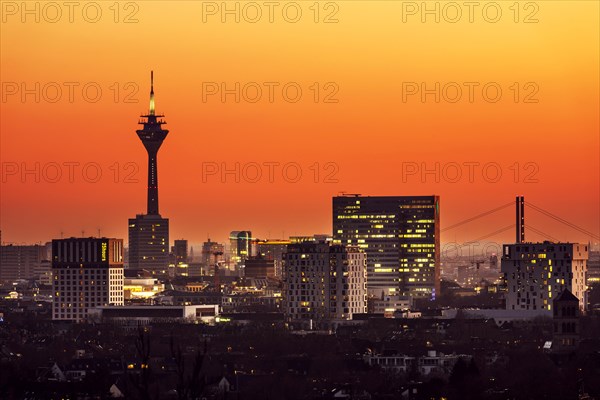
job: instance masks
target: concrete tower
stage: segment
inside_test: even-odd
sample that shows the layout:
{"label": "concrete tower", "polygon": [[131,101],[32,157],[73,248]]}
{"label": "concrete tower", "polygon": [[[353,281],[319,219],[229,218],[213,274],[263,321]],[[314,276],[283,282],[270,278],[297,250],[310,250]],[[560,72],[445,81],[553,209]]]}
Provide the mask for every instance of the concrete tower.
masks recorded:
{"label": "concrete tower", "polygon": [[155,103],[153,85],[153,70],[151,73],[151,84],[149,114],[141,116],[142,120],[138,123],[143,125],[143,129],[137,130],[137,134],[147,151],[148,155],[148,178],[147,201],[147,215],[159,215],[158,188],[158,177],[157,154],[161,146],[169,131],[162,129],[162,125],[167,123],[159,118],[164,118],[164,115],[155,115]]}
{"label": "concrete tower", "polygon": [[167,272],[169,260],[169,219],[160,217],[159,208],[157,154],[169,131],[161,128],[165,123],[162,119],[164,115],[157,115],[155,111],[155,102],[153,86],[153,72],[151,72],[151,83],[149,111],[147,115],[142,115],[139,122],[144,128],[136,131],[148,154],[147,214],[139,214],[134,218],[129,220],[129,269],[146,269],[156,274],[163,274]]}

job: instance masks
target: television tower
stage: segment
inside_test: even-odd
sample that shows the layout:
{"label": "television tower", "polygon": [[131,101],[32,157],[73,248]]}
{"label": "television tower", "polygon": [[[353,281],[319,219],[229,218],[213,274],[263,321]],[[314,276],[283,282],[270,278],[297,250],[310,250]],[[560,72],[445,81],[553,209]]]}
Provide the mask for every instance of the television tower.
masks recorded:
{"label": "television tower", "polygon": [[164,218],[159,214],[158,177],[157,153],[168,133],[162,126],[165,122],[161,119],[164,115],[157,115],[155,111],[155,102],[153,86],[153,72],[151,72],[151,85],[149,110],[147,115],[142,115],[139,122],[144,128],[136,131],[148,154],[147,214],[137,214],[135,218],[130,218],[128,222],[129,240],[129,258],[128,269],[146,269],[156,274],[167,274],[169,262],[169,218]]}
{"label": "television tower", "polygon": [[143,129],[135,131],[142,142],[148,153],[148,178],[147,201],[147,215],[159,215],[158,190],[158,178],[157,155],[158,151],[169,131],[162,129],[162,125],[167,123],[159,118],[164,118],[164,115],[155,115],[155,105],[153,85],[153,71],[151,71],[151,85],[149,111],[147,115],[142,115],[139,124],[143,125]]}

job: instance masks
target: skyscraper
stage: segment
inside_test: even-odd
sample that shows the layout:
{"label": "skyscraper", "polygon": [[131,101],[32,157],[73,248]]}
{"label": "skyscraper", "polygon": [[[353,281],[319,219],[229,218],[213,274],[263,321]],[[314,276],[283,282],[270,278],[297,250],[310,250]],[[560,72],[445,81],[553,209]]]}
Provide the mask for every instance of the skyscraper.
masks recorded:
{"label": "skyscraper", "polygon": [[238,269],[244,264],[245,260],[254,255],[254,250],[255,244],[250,231],[232,231],[230,234],[230,246],[229,250],[230,254],[230,260],[233,268]]}
{"label": "skyscraper", "polygon": [[384,296],[410,296],[414,298],[433,298],[440,290],[440,246],[439,223],[440,219],[439,196],[379,196],[375,197],[355,195],[333,197],[333,229],[334,243],[357,246],[363,249],[367,256],[367,287],[370,295],[378,298]]}
{"label": "skyscraper", "polygon": [[175,264],[186,264],[188,261],[188,241],[184,239],[174,241],[173,251],[175,258]]}
{"label": "skyscraper", "polygon": [[108,238],[71,238],[52,240],[53,300],[52,319],[57,320],[72,320],[78,322],[83,321],[87,316],[88,309],[98,306],[115,305],[123,305],[123,240]]}
{"label": "skyscraper", "polygon": [[153,73],[151,73],[151,86],[149,111],[147,115],[142,115],[139,124],[143,125],[143,129],[137,130],[137,134],[147,151],[148,157],[147,214],[139,214],[134,218],[129,220],[129,244],[128,255],[129,263],[128,267],[132,269],[147,269],[155,273],[166,273],[169,262],[169,220],[160,216],[159,211],[157,153],[169,131],[162,129],[162,125],[166,123],[161,119],[165,115],[156,115],[153,85]]}

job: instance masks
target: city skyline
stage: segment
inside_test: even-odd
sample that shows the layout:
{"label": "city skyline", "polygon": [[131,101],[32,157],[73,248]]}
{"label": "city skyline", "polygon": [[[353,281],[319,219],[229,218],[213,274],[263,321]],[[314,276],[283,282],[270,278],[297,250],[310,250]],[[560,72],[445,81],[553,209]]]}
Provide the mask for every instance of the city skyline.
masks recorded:
{"label": "city skyline", "polygon": [[[440,233],[440,242],[444,248],[455,244],[468,246],[470,242],[474,241],[481,244],[490,243],[498,244],[500,250],[502,243],[514,242],[514,228],[506,228],[507,223],[514,223],[514,216],[511,208],[495,215],[491,222],[484,217],[475,223],[484,235],[468,234]],[[531,230],[526,228],[527,237],[526,241],[531,242],[549,240],[555,242],[572,242],[589,243],[593,246],[598,246],[600,243],[597,239],[562,224],[549,218],[543,214],[529,211],[528,219],[535,219],[537,224],[541,224],[545,227],[547,234],[543,236],[539,229]],[[112,237],[123,238],[127,248],[128,247],[126,222],[125,227],[115,229],[116,234],[101,228],[89,229],[60,230],[45,237],[40,237],[36,240],[16,240],[3,231],[1,238],[3,244],[25,245],[30,244],[43,244],[53,239],[73,237]],[[231,229],[239,225],[231,226],[227,225],[206,233],[203,238],[201,234],[194,234],[187,236],[177,233],[171,234],[172,241],[179,239],[184,239],[188,241],[190,247],[196,247],[200,249],[203,243],[209,239],[227,245],[230,240]],[[277,239],[286,239],[293,236],[309,236],[315,234],[332,234],[331,218],[334,214],[329,210],[329,226],[321,229],[302,231],[269,230],[261,231],[250,226],[250,230],[259,232],[252,236],[260,240]],[[460,220],[444,223],[445,217],[441,219],[440,225],[442,230],[467,223],[473,218],[490,211],[486,209],[481,209],[469,216]],[[362,194],[360,196],[373,197],[387,197],[402,196],[401,194],[380,195]],[[502,232],[489,236],[490,232],[494,233],[500,226],[504,227]],[[344,194],[340,193],[328,199],[329,205],[331,204],[331,199]],[[444,215],[448,212],[444,201]],[[222,235],[213,234],[213,232],[223,232]],[[495,228],[485,228],[486,224]],[[326,222],[318,226],[327,226]],[[444,256],[445,251],[441,251]]]}
{"label": "city skyline", "polygon": [[[485,239],[477,239],[484,235],[450,233],[441,235],[442,257],[446,251],[451,252],[452,248],[447,246],[467,246],[474,240],[482,245],[489,243],[495,243],[501,248],[502,243],[509,243],[514,241],[514,228],[505,227],[503,232],[491,236],[487,235],[515,218],[509,209],[505,214],[500,217],[496,216],[496,220],[487,231],[481,230],[487,234]],[[114,237],[124,239],[125,247],[129,245],[127,239],[127,227],[125,222],[125,227],[112,230],[98,229],[74,229],[69,231],[59,230],[55,232],[50,231],[48,236],[39,236],[33,240],[18,240],[14,237],[8,236],[6,232],[2,231],[2,244],[26,245],[43,244],[54,239],[74,237]],[[539,232],[531,231],[526,228],[527,238],[526,242],[537,242],[547,240],[558,243],[563,242],[590,243],[592,248],[600,246],[600,241],[587,235],[583,234],[560,223],[555,221],[547,221],[543,223],[547,228],[548,235],[543,235]],[[235,225],[213,230],[224,234],[220,235],[207,232],[203,238],[201,234],[193,234],[189,236],[175,233],[171,235],[171,246],[175,240],[184,239],[189,242],[189,246],[199,250],[204,242],[210,239],[219,243],[227,245],[230,239],[229,233]],[[316,234],[332,234],[331,221],[332,216],[330,212],[329,222],[329,228],[301,231],[295,230],[289,231],[281,230],[278,235],[276,230],[262,231],[252,235],[260,240],[279,239],[286,239],[293,236],[310,236]],[[482,213],[489,211],[481,209],[481,213],[477,213],[454,222],[460,223]],[[544,220],[544,215],[538,215],[537,219]],[[479,221],[479,225],[487,225],[488,223]],[[440,228],[444,229],[445,225],[442,220]],[[254,227],[249,230],[258,231]],[[318,224],[324,226],[328,223]]]}
{"label": "city skyline", "polygon": [[[598,28],[593,22],[599,5],[589,1],[578,7],[561,7],[560,2],[545,4],[539,24],[514,24],[509,9],[495,26],[479,19],[472,24],[421,23],[418,15],[401,25],[401,4],[386,4],[364,13],[360,3],[344,2],[333,25],[310,23],[311,10],[305,10],[301,23],[222,23],[218,14],[202,24],[202,5],[190,1],[188,13],[164,11],[158,3],[142,3],[135,24],[114,24],[107,9],[101,22],[14,24],[11,18],[1,29],[3,91],[0,153],[4,170],[0,208],[4,241],[32,243],[83,231],[126,238],[125,218],[143,212],[146,156],[130,136],[147,101],[147,71],[160,73],[160,110],[169,116],[169,127],[174,134],[161,149],[161,208],[171,220],[173,237],[184,237],[197,244],[209,235],[223,241],[231,229],[250,229],[262,238],[330,231],[330,198],[343,191],[368,195],[440,195],[445,211],[442,227],[509,201],[517,194],[596,234],[600,230],[598,136]],[[218,174],[202,176],[203,163],[231,168],[236,163],[262,165],[262,178],[258,183],[228,177],[223,184]],[[464,99],[453,104],[448,96],[403,97],[424,82],[426,91],[456,81],[462,89]],[[304,97],[294,104],[278,94],[271,103],[264,82],[278,82],[278,90],[291,81],[301,86]],[[62,178],[57,182],[23,173],[37,164],[54,178],[53,162],[62,168]],[[495,103],[482,99],[480,89],[491,81],[502,87],[503,98]],[[285,163],[297,163],[304,173],[298,183],[287,182],[280,172]],[[103,174],[97,183],[85,182],[81,168],[95,162]],[[168,40],[140,41],[138,37],[153,37],[158,22],[169,30]],[[439,180],[410,171],[434,168],[436,161],[446,175]],[[250,103],[256,86],[248,86],[244,97],[241,92],[248,82],[259,82],[264,98]],[[403,44],[403,53],[376,44],[382,37]],[[240,102],[236,103],[234,94],[220,97],[221,82],[231,91],[240,83]],[[490,232],[475,226],[473,235],[457,233],[456,241],[465,241]],[[478,82],[477,96],[471,104],[465,82]],[[280,163],[273,183],[269,183],[267,163]],[[254,48],[253,43],[272,38],[275,31],[278,39],[270,46]],[[73,183],[69,183],[69,168],[63,163],[78,163]],[[321,33],[327,38],[315,43],[302,37]],[[544,222],[538,229],[558,236],[555,228]],[[89,58],[75,57],[90,46],[96,50]],[[502,177],[493,184],[495,170],[492,162],[500,166]],[[562,240],[583,241],[587,238],[571,233]],[[462,178],[452,184],[456,165],[460,165]],[[471,184],[468,164],[478,162]],[[73,41],[75,51],[71,53],[60,44]],[[96,87],[103,91],[100,100],[92,102]],[[156,57],[156,45],[171,57]],[[63,97],[51,103],[57,86]],[[69,101],[69,82],[74,82],[73,100]],[[318,102],[314,103],[315,81],[319,88]],[[523,102],[538,87],[532,103]],[[106,61],[120,58],[119,67]],[[82,33],[74,40],[74,25]],[[515,81],[520,90],[515,103]],[[87,178],[95,177],[92,164]],[[548,191],[557,181],[559,190]],[[29,49],[22,55],[16,46]],[[553,52],[544,51],[551,41]],[[486,204],[475,200],[479,193]],[[321,59],[318,66],[308,60]],[[481,171],[488,164],[488,176]],[[315,183],[315,163],[319,172]]]}
{"label": "city skyline", "polygon": [[371,0],[279,1],[117,1],[53,2],[0,0],[0,398],[278,400],[350,399],[355,400],[600,400],[600,1],[375,1]]}

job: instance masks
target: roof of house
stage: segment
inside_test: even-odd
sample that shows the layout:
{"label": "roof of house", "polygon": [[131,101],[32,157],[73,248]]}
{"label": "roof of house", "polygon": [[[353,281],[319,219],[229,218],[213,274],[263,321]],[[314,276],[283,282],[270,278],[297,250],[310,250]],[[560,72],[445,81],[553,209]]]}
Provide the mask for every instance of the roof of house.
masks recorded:
{"label": "roof of house", "polygon": [[572,294],[572,292],[567,289],[565,289],[556,297],[555,302],[564,301],[568,301],[579,302],[578,298]]}

